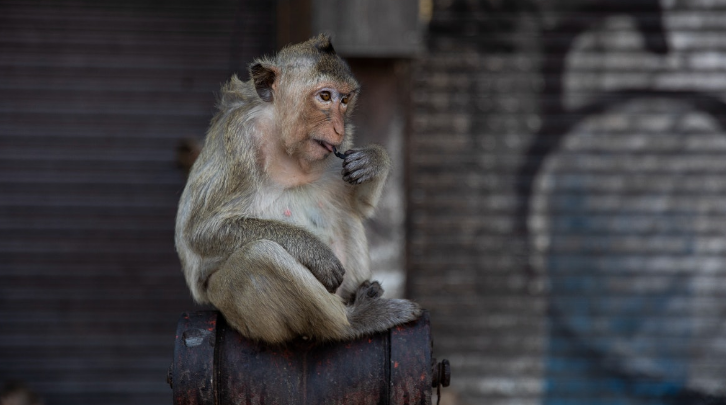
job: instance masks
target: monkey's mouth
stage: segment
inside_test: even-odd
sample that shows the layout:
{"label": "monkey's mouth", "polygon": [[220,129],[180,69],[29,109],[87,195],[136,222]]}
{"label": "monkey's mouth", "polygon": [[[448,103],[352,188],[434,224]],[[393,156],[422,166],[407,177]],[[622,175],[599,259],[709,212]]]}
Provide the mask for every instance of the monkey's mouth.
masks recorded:
{"label": "monkey's mouth", "polygon": [[334,145],[331,144],[327,142],[320,140],[315,140],[321,147],[325,149],[330,153],[334,152]]}

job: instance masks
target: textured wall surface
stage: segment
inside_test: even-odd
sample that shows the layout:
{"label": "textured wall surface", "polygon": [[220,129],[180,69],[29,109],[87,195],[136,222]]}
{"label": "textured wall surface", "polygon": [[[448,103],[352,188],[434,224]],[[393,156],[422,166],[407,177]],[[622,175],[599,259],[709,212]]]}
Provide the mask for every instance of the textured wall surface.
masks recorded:
{"label": "textured wall surface", "polygon": [[[170,404],[171,394],[165,376],[171,361],[177,320],[181,312],[195,309],[183,279],[173,244],[174,216],[186,176],[177,165],[176,151],[181,139],[202,139],[214,110],[215,94],[233,71],[246,80],[246,65],[254,57],[275,52],[275,2],[261,0],[177,1],[0,1],[0,385],[7,380],[23,380],[50,404]],[[388,295],[403,294],[404,208],[402,147],[406,122],[409,63],[393,60],[354,59],[350,62],[365,91],[354,116],[357,143],[379,142],[389,148],[395,166],[375,219],[368,223],[372,264]]]}
{"label": "textured wall surface", "polygon": [[[398,137],[410,123],[411,135],[405,146],[408,292],[430,310],[437,356],[453,361],[452,388],[459,404],[726,404],[726,296],[726,133],[726,2],[719,0],[511,0],[434,0],[425,53],[412,65],[411,122],[406,122],[405,101],[383,112],[375,102],[408,92],[389,81],[407,76],[407,63],[354,61],[353,67],[369,85],[364,93],[372,113],[360,112],[361,140],[370,136],[398,151]],[[177,314],[192,306],[173,251],[173,217],[184,178],[175,166],[174,150],[180,137],[199,137],[207,127],[218,86],[250,57],[273,50],[272,1],[171,2],[0,1],[0,379],[24,378],[52,404],[122,404],[170,403],[170,392],[164,381]],[[402,260],[393,251],[404,244],[399,233],[391,233],[373,223],[369,231],[381,269],[395,269]],[[399,198],[388,199],[389,212],[378,219],[399,226]],[[374,114],[386,118],[370,125]]]}
{"label": "textured wall surface", "polygon": [[203,136],[210,119],[219,85],[254,56],[274,48],[274,40],[263,42],[274,30],[271,7],[264,2],[236,1],[191,2],[66,0],[62,1],[0,1],[0,384],[8,379],[24,380],[44,397],[47,405],[112,404],[171,404],[171,391],[165,380],[172,357],[176,322],[181,311],[195,309],[182,277],[172,242],[177,200],[184,184],[184,172],[176,167],[175,152],[180,138]]}
{"label": "textured wall surface", "polygon": [[414,67],[412,135],[409,144],[408,264],[410,294],[431,310],[436,355],[452,360],[452,389],[464,404],[726,404],[726,303],[723,290],[726,285],[726,104],[722,101],[726,91],[726,2],[701,0],[569,1],[512,2],[436,0],[429,32],[429,51]]}

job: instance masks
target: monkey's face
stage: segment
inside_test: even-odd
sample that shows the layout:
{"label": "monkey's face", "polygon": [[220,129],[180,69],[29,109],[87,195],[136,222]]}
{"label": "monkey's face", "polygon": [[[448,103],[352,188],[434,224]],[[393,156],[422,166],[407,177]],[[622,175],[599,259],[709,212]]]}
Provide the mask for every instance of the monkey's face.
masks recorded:
{"label": "monkey's face", "polygon": [[333,147],[339,148],[345,139],[346,129],[346,121],[353,107],[356,89],[349,85],[329,82],[324,82],[315,87],[309,93],[300,118],[302,122],[302,130],[295,133],[295,139],[291,140],[295,145],[300,158],[310,162],[320,161],[328,157],[333,151]]}

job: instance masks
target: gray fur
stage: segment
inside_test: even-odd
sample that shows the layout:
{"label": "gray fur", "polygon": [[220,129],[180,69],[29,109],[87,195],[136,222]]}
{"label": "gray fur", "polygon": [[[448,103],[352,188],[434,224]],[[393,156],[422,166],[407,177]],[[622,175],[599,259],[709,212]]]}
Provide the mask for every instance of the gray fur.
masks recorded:
{"label": "gray fur", "polygon": [[[210,125],[204,147],[192,168],[178,209],[175,241],[187,283],[196,302],[215,304],[231,325],[247,337],[278,344],[303,335],[323,340],[343,340],[382,331],[420,316],[420,308],[412,301],[381,298],[382,289],[377,282],[369,282],[370,273],[366,238],[362,221],[372,215],[391,165],[385,149],[376,145],[348,150],[340,175],[340,161],[312,141],[319,139],[344,150],[352,148],[352,127],[348,122],[359,87],[348,66],[337,56],[327,36],[318,36],[304,43],[285,48],[276,57],[258,59],[251,66],[251,79],[244,83],[235,76],[222,88],[217,112]],[[340,104],[337,97],[329,111],[309,107],[313,102],[310,96],[320,84],[341,94],[350,94],[350,103]],[[292,172],[296,177],[287,178],[290,161],[299,163]],[[343,128],[343,133],[334,127],[331,110]],[[275,159],[276,153],[283,153],[285,164]],[[290,146],[280,152],[277,144]],[[309,153],[322,154],[320,158]]]}

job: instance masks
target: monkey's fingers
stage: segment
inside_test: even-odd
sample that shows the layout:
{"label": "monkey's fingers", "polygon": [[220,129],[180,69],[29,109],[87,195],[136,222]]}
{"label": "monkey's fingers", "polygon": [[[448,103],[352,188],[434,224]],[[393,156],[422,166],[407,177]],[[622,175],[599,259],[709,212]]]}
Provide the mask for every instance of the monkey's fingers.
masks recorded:
{"label": "monkey's fingers", "polygon": [[368,161],[363,159],[358,159],[354,160],[348,160],[344,161],[343,166],[343,170],[349,172],[361,169],[368,165]]}
{"label": "monkey's fingers", "polygon": [[366,159],[367,161],[367,156],[365,152],[361,150],[349,150],[344,153],[344,160],[345,160],[344,164],[349,163],[353,161],[362,160]]}
{"label": "monkey's fingers", "polygon": [[360,184],[367,181],[371,180],[374,176],[375,172],[372,168],[368,167],[363,168],[358,170],[348,171],[343,171],[343,180],[351,184]]}
{"label": "monkey's fingers", "polygon": [[342,174],[346,175],[362,170],[370,169],[371,165],[369,159],[367,159],[365,155],[361,153],[356,153],[354,154],[348,155],[343,163],[343,167]]}

